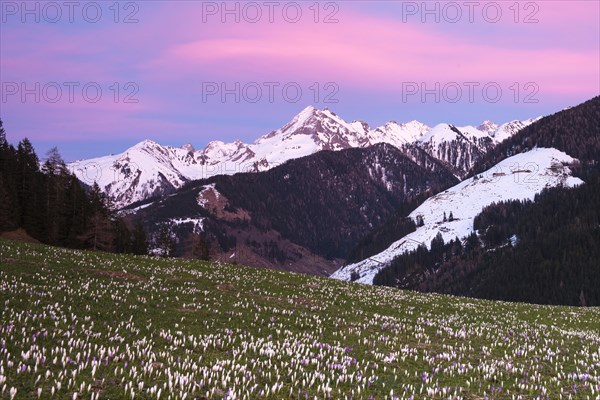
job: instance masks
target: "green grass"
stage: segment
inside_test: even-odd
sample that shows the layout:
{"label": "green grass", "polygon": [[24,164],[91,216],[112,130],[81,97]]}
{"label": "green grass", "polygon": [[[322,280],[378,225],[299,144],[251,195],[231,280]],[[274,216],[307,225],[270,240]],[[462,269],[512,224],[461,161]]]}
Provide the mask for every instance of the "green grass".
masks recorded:
{"label": "green grass", "polygon": [[92,399],[154,399],[159,398],[262,399],[367,399],[404,398],[425,399],[600,398],[600,309],[539,306],[486,301],[360,285],[310,276],[235,266],[69,250],[0,240],[0,398],[39,398]]}

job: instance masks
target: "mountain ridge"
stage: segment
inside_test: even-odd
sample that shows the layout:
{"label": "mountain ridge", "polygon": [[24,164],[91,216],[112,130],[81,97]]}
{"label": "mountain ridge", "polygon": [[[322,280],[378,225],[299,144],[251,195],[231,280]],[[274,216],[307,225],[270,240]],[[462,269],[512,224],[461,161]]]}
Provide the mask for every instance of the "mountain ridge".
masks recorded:
{"label": "mountain ridge", "polygon": [[209,178],[216,175],[230,175],[241,172],[258,172],[268,170],[287,161],[325,150],[337,151],[350,148],[363,148],[380,143],[387,143],[400,149],[418,163],[424,162],[419,152],[423,151],[444,163],[456,176],[463,177],[476,161],[500,142],[536,120],[513,121],[500,125],[487,121],[478,126],[456,127],[450,124],[441,124],[431,127],[414,120],[406,123],[388,122],[380,127],[372,128],[364,121],[347,122],[329,109],[320,110],[309,105],[282,127],[260,137],[250,144],[238,140],[228,143],[217,140],[209,142],[203,149],[197,150],[192,144],[186,144],[181,147],[163,146],[152,140],[147,139],[118,154],[71,162],[68,167],[86,184],[97,183],[119,208],[153,197],[171,193],[190,181]]}

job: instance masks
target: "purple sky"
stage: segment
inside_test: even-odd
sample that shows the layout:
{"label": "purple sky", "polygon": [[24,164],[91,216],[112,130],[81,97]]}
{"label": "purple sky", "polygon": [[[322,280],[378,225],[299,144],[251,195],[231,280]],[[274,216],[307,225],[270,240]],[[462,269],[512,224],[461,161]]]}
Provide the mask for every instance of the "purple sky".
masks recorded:
{"label": "purple sky", "polygon": [[91,2],[27,2],[2,0],[0,4],[0,115],[11,143],[29,136],[40,155],[56,144],[67,161],[119,152],[146,138],[177,146],[190,142],[199,149],[212,140],[252,140],[281,126],[306,106],[328,107],[347,120],[362,119],[375,126],[391,120],[402,122],[416,119],[430,125],[442,122],[477,124],[488,118],[498,123],[552,113],[600,94],[600,1],[523,1],[425,2],[400,1],[212,2],[188,1]]}

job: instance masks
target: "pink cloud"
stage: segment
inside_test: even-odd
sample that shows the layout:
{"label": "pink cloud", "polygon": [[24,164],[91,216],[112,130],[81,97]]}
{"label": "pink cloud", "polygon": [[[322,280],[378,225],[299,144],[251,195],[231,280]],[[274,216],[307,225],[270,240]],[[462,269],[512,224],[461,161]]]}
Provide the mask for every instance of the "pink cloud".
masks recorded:
{"label": "pink cloud", "polygon": [[363,16],[347,12],[339,24],[295,24],[263,25],[233,24],[227,37],[209,37],[173,45],[151,64],[172,77],[209,76],[235,80],[280,79],[309,81],[322,76],[333,79],[346,86],[386,91],[407,81],[439,81],[443,82],[496,81],[505,83],[533,81],[553,95],[576,91],[588,92],[590,87],[598,87],[598,50],[570,50],[561,48],[515,49],[510,42],[503,46],[492,46],[474,39],[457,42],[456,37],[429,29],[424,25],[407,24],[396,20]]}
{"label": "pink cloud", "polygon": [[[344,87],[387,92],[395,90],[405,82],[500,81],[504,83],[534,81],[554,95],[562,95],[564,91],[589,93],[591,87],[598,87],[598,46],[587,50],[551,45],[554,36],[557,40],[565,36],[556,28],[597,28],[598,6],[596,2],[539,2],[535,16],[540,22],[526,27],[533,32],[550,33],[543,47],[525,48],[512,36],[517,27],[508,16],[499,24],[475,24],[472,32],[497,31],[490,34],[464,36],[464,32],[469,32],[469,24],[460,31],[442,30],[437,24],[403,23],[398,13],[387,16],[363,15],[342,3],[336,24],[315,24],[309,17],[296,24],[287,23],[280,18],[274,23],[221,23],[217,16],[202,24],[202,7],[196,2],[180,8],[166,8],[153,5],[140,15],[140,23],[128,26],[114,25],[87,30],[75,35],[42,26],[29,30],[18,29],[20,37],[2,41],[10,57],[3,59],[4,77],[40,78],[52,81],[58,77],[65,80],[123,81],[124,69],[143,87],[194,94],[200,91],[200,82],[217,79],[243,81],[266,80],[305,82],[331,80]],[[579,35],[572,39],[579,42],[599,40]],[[152,103],[168,106],[167,102],[155,96]],[[507,38],[505,43],[497,43],[504,32]],[[41,34],[48,40],[36,40]],[[494,35],[495,41],[486,40]]]}

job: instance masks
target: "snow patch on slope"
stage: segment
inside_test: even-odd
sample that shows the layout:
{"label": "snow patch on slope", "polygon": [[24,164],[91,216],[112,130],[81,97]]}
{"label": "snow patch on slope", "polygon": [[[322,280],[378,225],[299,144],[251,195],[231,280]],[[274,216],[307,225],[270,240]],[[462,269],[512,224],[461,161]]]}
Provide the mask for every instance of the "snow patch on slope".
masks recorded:
{"label": "snow patch on slope", "polygon": [[[424,219],[424,225],[394,243],[382,252],[358,263],[347,265],[330,276],[335,279],[350,280],[352,272],[358,272],[360,276],[359,282],[371,284],[376,273],[385,267],[397,256],[405,252],[410,251],[423,244],[429,248],[432,239],[440,232],[445,242],[470,235],[473,230],[473,219],[483,208],[493,203],[508,200],[533,200],[534,196],[545,188],[561,186],[571,187],[584,183],[580,179],[572,176],[568,166],[576,160],[561,151],[551,148],[538,148],[506,159],[478,177],[470,178],[443,192],[429,198],[409,215],[415,222],[418,215]],[[455,220],[444,222],[444,212],[448,217],[451,211]]]}
{"label": "snow patch on slope", "polygon": [[221,194],[216,190],[215,183],[203,186],[203,188],[198,194],[197,199],[198,205],[204,208],[209,204],[211,195],[218,200]]}
{"label": "snow patch on slope", "polygon": [[203,226],[205,218],[173,218],[175,219],[170,219],[171,224],[174,225],[192,224],[193,230],[194,233],[198,233],[198,234],[204,230],[204,226]]}

